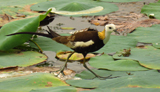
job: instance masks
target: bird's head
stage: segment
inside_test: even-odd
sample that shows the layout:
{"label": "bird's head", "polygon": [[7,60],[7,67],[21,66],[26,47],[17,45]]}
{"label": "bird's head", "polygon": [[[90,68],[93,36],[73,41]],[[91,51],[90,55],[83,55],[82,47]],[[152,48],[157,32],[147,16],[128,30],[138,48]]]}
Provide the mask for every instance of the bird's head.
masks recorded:
{"label": "bird's head", "polygon": [[113,24],[109,24],[105,25],[105,31],[106,33],[110,33],[114,32],[119,34],[116,29],[116,26]]}
{"label": "bird's head", "polygon": [[105,27],[103,31],[99,32],[98,33],[99,38],[104,41],[103,42],[105,45],[108,41],[110,37],[110,35],[113,31],[114,32],[119,34],[116,29],[116,26],[113,24],[109,24],[105,25]]}

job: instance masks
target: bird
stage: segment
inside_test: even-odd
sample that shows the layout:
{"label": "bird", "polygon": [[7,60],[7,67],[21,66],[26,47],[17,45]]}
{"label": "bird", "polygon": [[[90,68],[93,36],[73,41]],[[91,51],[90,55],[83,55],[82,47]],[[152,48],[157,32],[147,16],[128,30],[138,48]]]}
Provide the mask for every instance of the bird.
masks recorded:
{"label": "bird", "polygon": [[101,76],[92,71],[86,64],[86,60],[85,58],[88,53],[94,52],[100,49],[109,41],[111,33],[113,32],[118,33],[116,29],[116,26],[113,24],[106,24],[103,31],[99,31],[95,29],[89,28],[87,30],[83,31],[76,32],[73,34],[69,36],[61,36],[61,35],[57,33],[52,30],[47,26],[49,30],[48,32],[47,30],[48,34],[32,32],[20,32],[7,35],[8,36],[20,34],[31,34],[38,35],[50,38],[55,41],[64,45],[72,49],[73,51],[68,57],[64,65],[60,71],[60,73],[65,74],[63,73],[65,66],[66,66],[69,59],[75,52],[80,53],[82,54],[84,58],[83,61],[83,66],[93,74],[94,74],[95,78],[108,78],[111,76],[103,77]]}
{"label": "bird", "polygon": [[40,20],[40,26],[46,26],[47,25],[54,20],[54,16],[46,16],[45,19],[44,18],[41,22]]}

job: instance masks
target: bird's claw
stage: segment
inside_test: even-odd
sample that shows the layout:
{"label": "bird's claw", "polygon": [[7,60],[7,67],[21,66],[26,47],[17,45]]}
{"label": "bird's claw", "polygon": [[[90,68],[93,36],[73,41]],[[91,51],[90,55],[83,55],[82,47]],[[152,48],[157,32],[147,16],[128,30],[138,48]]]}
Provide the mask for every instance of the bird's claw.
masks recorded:
{"label": "bird's claw", "polygon": [[65,77],[65,75],[63,71],[65,70],[61,69],[60,70],[54,71],[50,71],[50,73],[53,73],[57,78],[61,73],[63,77],[64,75]]}

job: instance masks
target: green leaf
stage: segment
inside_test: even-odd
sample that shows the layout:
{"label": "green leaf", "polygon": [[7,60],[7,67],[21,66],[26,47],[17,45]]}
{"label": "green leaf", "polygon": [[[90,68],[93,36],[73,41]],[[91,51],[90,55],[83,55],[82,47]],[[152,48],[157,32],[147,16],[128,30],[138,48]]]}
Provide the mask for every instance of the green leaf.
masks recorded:
{"label": "green leaf", "polygon": [[[103,80],[96,79],[90,80],[92,79],[87,80],[85,77],[85,79],[77,80],[67,80],[66,82],[71,85],[77,87],[88,88],[105,89],[105,91],[103,92],[106,92],[108,89],[109,88],[113,89],[118,88],[129,88],[127,87],[133,88],[137,87],[144,88],[159,88],[160,86],[160,76],[159,72],[158,72],[155,70],[150,70],[148,71],[143,71],[131,72],[131,74],[129,75],[127,75],[115,78]],[[107,72],[105,71],[104,70],[102,74],[101,72],[102,75],[106,75]],[[114,72],[112,70],[112,72],[114,76]],[[124,73],[126,72],[122,72],[120,73]],[[99,70],[100,71],[102,72],[103,71]],[[96,72],[97,74],[98,72],[98,71]],[[102,91],[97,91],[100,92]],[[87,78],[87,75],[86,76]]]}
{"label": "green leaf", "polygon": [[22,32],[27,32],[25,31],[31,32],[35,32],[37,29],[39,25],[39,17],[32,17],[34,18],[30,18],[21,20],[15,21],[8,23],[1,28],[0,31],[0,50],[5,50],[12,49],[12,48],[17,46],[21,44],[22,44],[30,39],[32,35],[25,34],[23,35],[5,36],[11,34],[11,33]]}
{"label": "green leaf", "polygon": [[[101,1],[114,2],[132,2],[141,1],[143,0],[100,0]],[[97,1],[98,1],[98,0],[97,0]]]}
{"label": "green leaf", "polygon": [[66,84],[67,83],[72,86],[76,87],[80,88],[78,87],[83,88],[96,88],[101,84],[99,83],[103,83],[106,81],[96,80],[66,80]]}
{"label": "green leaf", "polygon": [[124,57],[121,55],[122,51],[119,52],[114,55],[113,58],[118,59],[130,59],[137,60],[140,64],[141,65],[147,68],[156,69],[160,69],[160,61],[159,63],[160,57],[160,50],[155,48],[151,46],[148,46],[143,49],[137,48],[132,48],[131,51],[131,55],[128,57]]}
{"label": "green leaf", "polygon": [[[55,1],[50,1],[36,4],[32,6],[31,5],[31,10],[38,11],[45,11],[52,7],[53,8],[54,6],[53,12],[58,14],[70,16],[88,16],[99,15],[103,15],[108,13],[113,12],[118,10],[118,8],[115,4],[100,2],[95,1],[91,0],[86,0],[88,1],[84,0],[53,0]],[[61,3],[62,2],[64,3]]]}
{"label": "green leaf", "polygon": [[160,31],[159,32],[160,25],[154,25],[151,27],[139,27],[135,29],[137,30],[127,36],[132,37],[138,40],[138,42],[149,43],[153,43],[156,48],[158,45],[158,49],[159,48],[158,44],[159,45],[158,43],[160,42],[159,34],[158,34]]}
{"label": "green leaf", "polygon": [[13,16],[11,17],[16,17],[16,13],[24,14],[28,16],[29,15],[33,15],[31,16],[36,15],[40,15],[38,13],[28,12],[27,13],[25,9],[26,5],[29,5],[34,4],[40,2],[44,2],[48,0],[28,0],[24,2],[25,1],[17,0],[12,1],[14,0],[1,0],[0,7],[0,14],[7,14]]}
{"label": "green leaf", "polygon": [[[127,76],[129,72],[130,73],[131,72],[117,71],[112,72],[114,71],[105,70],[101,69],[103,70],[91,70],[94,72],[99,75],[104,77],[112,75],[112,77],[123,76]],[[76,74],[76,77],[79,77],[83,79],[92,79],[96,77],[91,73],[92,72],[85,70],[87,71],[83,71],[79,74]]]}
{"label": "green leaf", "polygon": [[15,1],[11,0],[6,0],[8,1],[4,0],[1,0],[0,6],[18,6],[16,5],[21,6],[22,6],[31,4],[41,2],[48,1],[46,0],[33,0],[35,1],[31,0],[27,0],[26,2],[24,2],[20,0],[13,0]]}
{"label": "green leaf", "polygon": [[25,34],[21,35],[5,36],[7,35],[18,32],[36,32],[39,25],[40,21],[44,19],[46,16],[51,10],[48,10],[46,14],[38,16],[38,17],[29,18],[15,21],[5,24],[0,30],[0,50],[8,50],[13,48],[17,46],[22,44],[30,39],[32,35]]}
{"label": "green leaf", "polygon": [[24,67],[33,65],[43,62],[47,60],[47,56],[43,54],[37,52],[31,51],[20,52],[20,51],[11,50],[9,51],[0,51],[0,68],[15,67],[15,66]]}
{"label": "green leaf", "polygon": [[112,53],[118,51],[122,49],[127,49],[132,47],[136,47],[137,43],[137,40],[133,39],[133,37],[125,36],[119,36],[111,35],[111,37],[109,41],[104,47],[97,51],[97,52],[101,52],[102,54],[102,52],[107,53]]}
{"label": "green leaf", "polygon": [[149,70],[146,68],[141,66],[137,61],[131,60],[118,60],[114,61],[112,57],[105,54],[104,55],[91,58],[89,62],[90,65],[97,68],[104,69],[112,70],[117,71],[134,71],[145,70]]}
{"label": "green leaf", "polygon": [[[67,50],[71,51],[72,50],[68,47],[62,44],[58,43],[53,40],[49,38],[43,37],[37,37],[39,38],[35,38],[34,41],[40,46],[42,50],[49,51],[55,51],[56,52],[62,50]],[[37,48],[37,46],[36,46],[32,43],[30,43],[31,47]],[[65,33],[64,35],[66,35]],[[68,34],[67,33],[67,35],[68,35]]]}
{"label": "green leaf", "polygon": [[156,42],[158,43],[152,43],[153,47],[160,49],[160,42]]}
{"label": "green leaf", "polygon": [[149,17],[150,14],[154,14],[154,16],[158,19],[160,19],[160,15],[159,17],[160,13],[159,11],[160,7],[160,1],[156,2],[158,3],[151,3],[147,5],[144,5],[142,8],[141,13],[147,14]]}
{"label": "green leaf", "polygon": [[52,87],[62,86],[66,86],[68,84],[66,84],[59,79],[48,73],[32,73],[34,74],[25,75],[27,76],[16,77],[10,78],[0,79],[0,91],[2,92],[6,91],[4,92],[28,92],[32,90],[45,88]]}
{"label": "green leaf", "polygon": [[[0,6],[0,10],[1,8],[0,13],[1,14],[7,14],[13,16],[11,17],[16,17],[16,12],[21,11],[23,11],[23,8],[21,7],[15,7],[11,6],[13,7],[9,6]],[[23,13],[24,15],[24,12]]]}
{"label": "green leaf", "polygon": [[40,89],[31,90],[30,92],[76,92],[78,91],[74,88],[76,87],[66,86],[61,86],[57,87],[53,87]]}
{"label": "green leaf", "polygon": [[46,11],[46,13],[42,15],[39,15],[39,22],[43,20],[43,18],[44,20],[46,16],[50,13],[52,9],[48,9],[50,10]]}
{"label": "green leaf", "polygon": [[102,89],[98,88],[98,89],[87,91],[80,91],[83,92],[160,92],[160,88],[111,88],[113,89],[109,88],[104,88]]}

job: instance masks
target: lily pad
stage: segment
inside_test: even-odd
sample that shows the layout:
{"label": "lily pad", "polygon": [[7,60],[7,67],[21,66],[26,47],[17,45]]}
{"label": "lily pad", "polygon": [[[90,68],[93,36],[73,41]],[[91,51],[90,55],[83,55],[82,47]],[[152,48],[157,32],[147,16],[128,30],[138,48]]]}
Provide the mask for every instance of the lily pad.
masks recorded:
{"label": "lily pad", "polygon": [[98,89],[87,91],[80,91],[83,92],[159,92],[160,90],[160,88],[111,88],[113,89],[109,88],[104,88],[102,89]]}
{"label": "lily pad", "polygon": [[53,87],[40,89],[31,90],[30,92],[77,92],[76,88],[75,87],[67,86],[60,86],[58,87]]}
{"label": "lily pad", "polygon": [[66,30],[75,30],[75,28],[71,27],[61,27],[61,29]]}
{"label": "lily pad", "polygon": [[109,41],[104,47],[97,51],[98,52],[103,53],[101,52],[108,53],[112,53],[118,51],[122,49],[126,49],[134,47],[136,47],[137,43],[137,40],[135,39],[132,38],[134,37],[124,36],[119,36],[111,35],[111,37]]}
{"label": "lily pad", "polygon": [[0,51],[0,68],[15,67],[15,66],[24,67],[33,65],[43,62],[47,60],[47,56],[43,54],[37,52],[31,51],[20,52],[19,50],[11,50],[9,51]]}
{"label": "lily pad", "polygon": [[35,1],[31,0],[28,0],[25,2],[18,0],[13,0],[15,1],[11,0],[6,0],[8,1],[4,0],[1,0],[0,6],[18,6],[16,5],[21,6],[22,6],[31,4],[40,2],[44,2],[48,0],[33,0]]}
{"label": "lily pad", "polygon": [[103,1],[114,2],[132,2],[141,1],[143,0],[101,0],[99,1]]}
{"label": "lily pad", "polygon": [[158,43],[152,43],[153,47],[160,49],[160,42],[156,42]]}
{"label": "lily pad", "polygon": [[[72,52],[73,51],[59,51],[61,52],[57,52],[56,56],[57,58],[62,60],[66,60],[68,57]],[[69,59],[70,60],[83,60],[84,58],[82,54],[78,53],[74,53]],[[88,59],[92,57],[95,57],[95,54],[89,53],[88,55],[87,53],[86,59]]]}
{"label": "lily pad", "polygon": [[160,32],[159,27],[160,29],[160,25],[154,25],[151,27],[139,27],[135,29],[137,30],[132,33],[127,36],[129,36],[134,38],[138,40],[138,42],[149,43],[155,44],[154,45],[154,46],[159,48],[159,44],[158,44],[160,41],[159,34],[158,33]]}
{"label": "lily pad", "polygon": [[[66,82],[71,85],[75,87],[90,88],[101,89],[105,89],[105,91],[111,88],[111,89],[120,88],[133,88],[137,87],[144,88],[159,88],[160,86],[159,81],[160,83],[160,75],[158,71],[154,70],[150,70],[148,71],[141,71],[131,72],[131,75],[127,75],[115,78],[103,80],[95,79],[91,80],[89,79],[89,80],[81,78],[83,79],[79,80],[67,80]],[[105,76],[107,72],[105,71],[103,71],[102,77],[104,74]],[[86,78],[88,76],[88,78],[91,77],[87,75],[86,74]],[[114,73],[112,70],[113,76],[114,78]],[[124,73],[126,72],[122,72],[120,73]],[[97,74],[98,72],[98,71],[96,72]],[[97,91],[100,92],[102,91]],[[100,71],[102,70],[98,70]]]}
{"label": "lily pad", "polygon": [[97,56],[90,59],[89,64],[94,67],[102,69],[105,69],[117,71],[135,71],[144,70],[148,70],[148,69],[140,65],[137,61],[131,60],[118,60],[114,61],[114,59],[112,57],[105,54],[101,56]]}
{"label": "lily pad", "polygon": [[113,57],[116,59],[128,59],[137,60],[140,64],[141,65],[147,68],[156,69],[160,69],[160,61],[159,63],[160,57],[160,50],[155,48],[151,46],[148,46],[143,49],[137,48],[132,48],[131,51],[131,55],[128,57],[124,57],[121,55],[121,51],[116,53]]}
{"label": "lily pad", "polygon": [[150,14],[154,14],[154,16],[158,19],[160,19],[160,15],[159,17],[160,13],[159,11],[160,7],[160,1],[156,2],[158,3],[151,3],[147,5],[144,5],[142,8],[141,13],[147,14],[149,17]]}
{"label": "lily pad", "polygon": [[113,12],[118,10],[118,8],[115,4],[100,2],[95,1],[91,0],[86,0],[88,1],[84,0],[53,0],[55,1],[50,1],[36,4],[36,5],[31,6],[31,10],[38,11],[46,11],[50,8],[52,8],[52,12],[55,13],[62,15],[73,16],[88,16],[99,15],[103,15],[108,13]]}
{"label": "lily pad", "polygon": [[[49,51],[53,51],[57,52],[61,50],[67,51],[71,51],[71,49],[64,45],[56,42],[53,40],[49,38],[43,37],[37,37],[39,38],[35,38],[34,41],[40,46],[42,50]],[[38,49],[36,45],[32,43],[30,43],[31,47],[36,48]],[[70,34],[60,34],[66,36]]]}
{"label": "lily pad", "polygon": [[32,73],[34,74],[25,75],[27,76],[16,77],[1,79],[0,80],[0,91],[3,92],[30,92],[32,90],[52,87],[62,86],[66,86],[68,84],[66,84],[62,81],[56,77],[55,77],[52,75],[48,73]]}
{"label": "lily pad", "polygon": [[[103,70],[98,69],[100,70],[92,69],[92,71],[99,75],[104,77],[112,75],[112,77],[117,77],[124,76],[128,76],[128,74],[132,74],[133,72],[119,71],[114,71],[114,72],[109,70],[101,69]],[[85,71],[80,72],[82,73],[76,74],[75,78],[76,77],[78,77],[82,79],[87,79],[85,80],[90,79],[91,79],[95,78],[95,74],[94,76],[90,71],[85,70]]]}
{"label": "lily pad", "polygon": [[48,11],[47,12],[47,13],[43,15],[39,15],[38,17],[35,17],[24,19],[11,22],[8,23],[3,26],[0,30],[0,50],[8,50],[13,48],[17,46],[22,44],[30,39],[32,35],[25,34],[21,35],[5,36],[7,35],[18,32],[36,32],[40,22],[41,21],[44,19],[51,10],[50,10]]}
{"label": "lily pad", "polygon": [[19,0],[13,0],[15,1],[11,0],[6,0],[8,1],[4,0],[1,0],[0,7],[0,14],[8,14],[12,16],[12,17],[16,17],[16,13],[20,13],[28,15],[40,15],[38,13],[28,12],[25,11],[25,6],[28,5],[38,3],[48,1],[46,0],[33,0],[35,1],[31,0],[28,0],[24,2]]}

